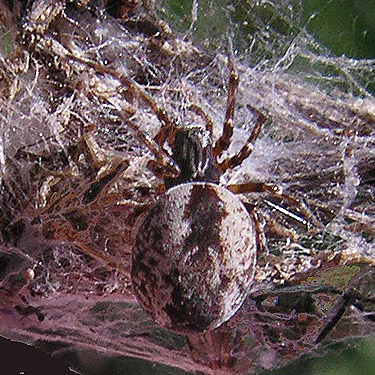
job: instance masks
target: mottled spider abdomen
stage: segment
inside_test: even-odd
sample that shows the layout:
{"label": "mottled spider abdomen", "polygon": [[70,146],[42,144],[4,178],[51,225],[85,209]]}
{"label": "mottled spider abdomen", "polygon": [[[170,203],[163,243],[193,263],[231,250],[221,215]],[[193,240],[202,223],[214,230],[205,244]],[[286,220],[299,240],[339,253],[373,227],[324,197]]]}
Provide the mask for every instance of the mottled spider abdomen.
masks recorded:
{"label": "mottled spider abdomen", "polygon": [[179,332],[200,332],[216,328],[231,317],[241,305],[254,276],[254,267],[256,259],[256,234],[254,220],[239,199],[228,190],[216,184],[201,182],[193,182],[178,185],[167,191],[147,214],[137,235],[133,254],[132,277],[134,290],[145,310],[149,312],[155,321],[161,325]]}

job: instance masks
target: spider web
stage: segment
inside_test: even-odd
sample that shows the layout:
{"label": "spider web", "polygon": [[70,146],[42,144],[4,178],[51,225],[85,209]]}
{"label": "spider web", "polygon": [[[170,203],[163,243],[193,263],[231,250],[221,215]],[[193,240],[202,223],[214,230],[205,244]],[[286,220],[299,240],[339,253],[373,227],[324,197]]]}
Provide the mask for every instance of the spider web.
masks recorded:
{"label": "spider web", "polygon": [[[305,15],[299,1],[222,1],[158,2],[155,14],[152,2],[137,5],[123,22],[108,16],[103,1],[54,2],[42,0],[22,11],[22,2],[0,1],[1,18],[0,59],[0,295],[0,334],[27,342],[66,358],[73,351],[83,356],[96,350],[102,362],[129,357],[125,365],[159,364],[159,371],[245,374],[283,366],[302,355],[315,353],[332,342],[374,335],[374,322],[365,317],[374,311],[373,297],[364,284],[375,285],[371,264],[374,260],[375,205],[374,166],[375,157],[374,138],[375,104],[371,89],[374,78],[374,61],[334,56],[308,32],[306,26],[315,15]],[[311,214],[310,218],[294,200],[259,194],[247,194],[242,198],[257,207],[273,262],[259,262],[255,282],[244,305],[232,319],[209,336],[191,336],[186,338],[158,327],[141,309],[130,288],[131,245],[140,210],[155,202],[159,181],[146,166],[153,156],[132,124],[145,134],[155,137],[161,122],[148,101],[149,96],[177,125],[203,124],[203,119],[188,108],[197,103],[213,120],[215,140],[220,134],[225,112],[228,73],[227,64],[227,38],[233,41],[236,69],[240,77],[235,116],[235,130],[232,143],[225,157],[239,151],[256,121],[256,115],[248,108],[249,104],[269,118],[251,156],[237,168],[222,176],[222,184],[259,181],[278,185],[293,198],[303,201]],[[340,293],[356,290],[362,298],[361,308],[350,308],[320,346],[313,343],[340,303]],[[119,164],[122,159],[130,164],[97,200],[84,200],[80,193]],[[70,363],[84,374],[99,373],[97,368]],[[19,40],[22,21],[27,38],[23,45]]]}

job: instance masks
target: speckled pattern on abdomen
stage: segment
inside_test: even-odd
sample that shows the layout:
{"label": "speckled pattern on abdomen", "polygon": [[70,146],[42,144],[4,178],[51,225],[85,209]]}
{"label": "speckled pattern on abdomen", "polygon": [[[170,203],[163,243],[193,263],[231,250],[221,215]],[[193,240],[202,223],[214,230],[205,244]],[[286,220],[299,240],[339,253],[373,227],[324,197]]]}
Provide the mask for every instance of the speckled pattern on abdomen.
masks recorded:
{"label": "speckled pattern on abdomen", "polygon": [[145,217],[137,236],[133,256],[132,278],[134,291],[144,307],[160,325],[179,332],[200,332],[216,328],[231,317],[241,305],[253,278],[256,254],[256,237],[253,219],[239,199],[231,192],[217,184],[202,182],[179,184],[172,188],[159,198],[155,205]]}

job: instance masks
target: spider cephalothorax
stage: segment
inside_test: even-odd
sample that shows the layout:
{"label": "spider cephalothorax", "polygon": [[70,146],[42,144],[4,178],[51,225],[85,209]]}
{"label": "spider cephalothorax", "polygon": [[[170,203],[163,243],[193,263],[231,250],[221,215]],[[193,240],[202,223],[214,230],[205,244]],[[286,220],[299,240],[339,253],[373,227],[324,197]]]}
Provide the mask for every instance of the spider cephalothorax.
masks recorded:
{"label": "spider cephalothorax", "polygon": [[198,181],[204,181],[217,183],[219,182],[220,172],[214,159],[212,151],[212,140],[211,133],[207,130],[197,126],[195,126],[186,129],[178,130],[175,135],[174,139],[173,158],[180,168],[180,172],[176,178],[165,178],[165,186],[168,188],[185,182]]}

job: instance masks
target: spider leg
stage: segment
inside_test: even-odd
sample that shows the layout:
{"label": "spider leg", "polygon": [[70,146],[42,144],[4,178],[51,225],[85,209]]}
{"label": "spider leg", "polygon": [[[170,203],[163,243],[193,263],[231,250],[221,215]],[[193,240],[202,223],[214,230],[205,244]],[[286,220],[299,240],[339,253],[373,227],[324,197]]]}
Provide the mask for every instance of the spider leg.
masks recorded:
{"label": "spider leg", "polygon": [[[118,111],[118,116],[134,130],[143,143],[147,146],[157,159],[157,163],[151,163],[153,167],[157,166],[161,171],[160,173],[167,176],[176,177],[180,172],[178,166],[167,154],[161,146],[168,137],[173,142],[174,135],[177,128],[176,126],[168,117],[165,110],[159,107],[152,97],[145,92],[135,81],[116,70],[116,69],[102,65],[89,59],[78,57],[72,54],[68,54],[70,58],[78,62],[91,67],[98,73],[103,74],[107,74],[118,80],[122,85],[138,95],[147,104],[148,104],[157,117],[161,124],[161,128],[158,134],[153,138],[146,133],[140,130],[136,124],[124,116],[120,108],[115,105]],[[108,102],[107,98],[104,99]],[[111,101],[110,104],[114,105]],[[96,95],[101,96],[96,93]]]}
{"label": "spider leg", "polygon": [[107,254],[103,254],[92,246],[90,246],[84,242],[76,241],[71,242],[80,249],[84,254],[88,255],[93,258],[104,264],[109,269],[114,269],[121,274],[128,276],[130,273],[130,269],[123,264],[117,261]]}
{"label": "spider leg", "polygon": [[213,122],[209,115],[206,113],[204,111],[201,107],[195,104],[192,104],[187,108],[191,110],[201,117],[202,117],[205,122],[206,128],[210,133],[212,136],[213,132]]}
{"label": "spider leg", "polygon": [[[122,84],[138,94],[141,99],[149,106],[159,120],[161,127],[157,135],[155,136],[154,141],[161,146],[167,139],[173,136],[177,128],[175,124],[168,117],[166,112],[163,108],[159,107],[155,100],[134,81],[131,78],[127,77],[113,69],[105,68],[100,65],[101,69],[100,71],[113,76],[119,80]],[[132,124],[133,129],[135,124]]]}
{"label": "spider leg", "polygon": [[[144,102],[148,104],[157,117],[161,125],[161,127],[154,139],[159,145],[163,145],[164,142],[169,138],[173,140],[173,136],[177,128],[177,126],[171,121],[167,115],[166,111],[162,108],[160,108],[153,98],[149,95],[137,84],[134,81],[132,84],[132,88],[135,89]],[[129,80],[128,78],[125,79]]]}
{"label": "spider leg", "polygon": [[[140,87],[133,81],[131,88],[136,90],[136,91],[140,96],[150,107],[157,117],[162,126],[154,138],[150,137],[147,133],[141,131],[135,123],[128,121],[131,128],[135,130],[138,136],[154,155],[157,161],[150,161],[148,167],[157,175],[162,178],[167,177],[176,177],[180,174],[180,170],[178,166],[174,161],[167,153],[162,146],[167,139],[173,144],[177,128],[176,124],[171,121],[167,115],[165,110],[159,107],[152,97],[149,95]],[[124,77],[126,81],[130,80],[126,77]]]}
{"label": "spider leg", "polygon": [[[167,153],[161,146],[158,141],[154,139],[146,133],[140,130],[138,126],[134,123],[130,121],[127,121],[129,126],[134,130],[135,130],[138,137],[148,148],[152,152],[156,159],[157,160],[150,161],[149,165],[148,165],[151,170],[155,171],[155,173],[161,176],[171,177],[175,177],[179,175],[180,171],[179,167],[176,163]],[[121,117],[121,114],[118,115]]]}
{"label": "spider leg", "polygon": [[227,101],[225,118],[223,126],[223,133],[220,137],[215,144],[213,148],[213,155],[217,157],[224,151],[227,150],[230,144],[233,133],[233,121],[237,89],[239,80],[238,75],[235,70],[233,62],[233,50],[231,41],[229,40],[228,66],[230,73],[229,80]]}
{"label": "spider leg", "polygon": [[[251,193],[260,193],[267,192],[275,196],[285,200],[290,203],[297,207],[307,219],[308,221],[302,220],[302,223],[307,225],[310,222],[317,227],[321,228],[322,224],[315,218],[313,214],[305,204],[300,200],[282,191],[281,188],[276,185],[268,184],[261,182],[246,182],[248,183],[236,184],[231,184],[226,186],[226,188],[236,194]],[[287,210],[283,210],[280,206],[280,210],[287,214]]]}
{"label": "spider leg", "polygon": [[221,163],[217,164],[222,173],[229,169],[233,168],[241,164],[252,152],[254,148],[254,144],[259,135],[263,125],[266,121],[266,117],[259,111],[249,105],[246,106],[255,112],[258,117],[257,121],[250,135],[245,144],[239,152],[235,155],[226,159]]}
{"label": "spider leg", "polygon": [[91,203],[98,199],[103,193],[103,192],[107,190],[109,186],[125,172],[129,165],[128,161],[125,160],[120,162],[117,166],[104,176],[101,178],[93,182],[83,191],[82,196],[82,204],[86,205]]}
{"label": "spider leg", "polygon": [[156,160],[149,163],[149,168],[155,172],[159,177],[175,177],[180,174],[180,170],[178,166],[174,161],[162,147],[167,138],[173,143],[177,127],[168,117],[165,110],[161,109],[157,104],[137,83],[115,71],[111,70],[105,72],[112,75],[136,92],[150,107],[157,117],[161,124],[161,128],[156,136],[153,139],[151,136],[139,129],[138,125],[126,118],[120,110],[118,112],[118,116],[124,120],[136,133],[139,138],[155,156]]}
{"label": "spider leg", "polygon": [[257,262],[259,261],[258,260],[264,258],[268,253],[268,249],[266,244],[266,240],[263,228],[263,224],[254,204],[249,204],[251,203],[244,202],[244,204],[247,210],[253,219],[255,226],[256,238],[257,248]]}
{"label": "spider leg", "polygon": [[[172,144],[177,127],[168,117],[165,110],[159,107],[152,97],[150,96],[137,84],[128,78],[120,74],[115,76],[128,85],[128,87],[136,91],[139,95],[150,107],[157,117],[161,125],[161,127],[157,135],[153,138],[146,133],[140,130],[138,126],[133,122],[125,118],[123,118],[127,123],[136,133],[138,137],[148,148],[152,152],[156,159],[156,161],[151,161],[148,167],[161,177],[175,177],[179,175],[180,171],[178,166],[162,147],[163,144],[168,137]],[[122,117],[122,113],[118,112],[119,117]],[[114,74],[111,70],[110,74]]]}

